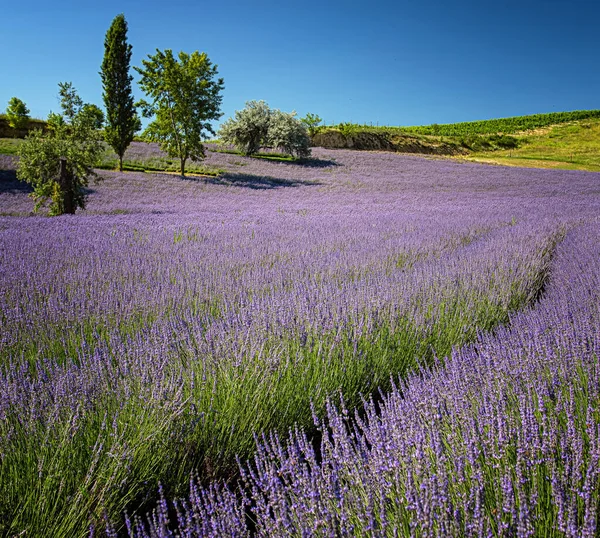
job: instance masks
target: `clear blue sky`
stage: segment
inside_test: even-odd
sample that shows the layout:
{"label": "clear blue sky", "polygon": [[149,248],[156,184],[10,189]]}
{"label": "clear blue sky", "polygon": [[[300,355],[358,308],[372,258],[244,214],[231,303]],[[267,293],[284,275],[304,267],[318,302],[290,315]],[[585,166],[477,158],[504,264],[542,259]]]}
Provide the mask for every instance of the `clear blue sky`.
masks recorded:
{"label": "clear blue sky", "polygon": [[[133,45],[132,65],[140,65],[142,59],[160,49],[206,52],[225,80],[223,121],[248,100],[262,99],[277,109],[317,113],[328,123],[347,121],[391,125],[445,123],[556,111],[600,108],[600,4],[599,0],[545,1],[518,0],[472,1],[423,0],[369,1],[338,0],[266,1],[131,1],[2,1],[0,5],[0,112],[13,95],[25,100],[33,116],[45,118],[50,110],[58,111],[57,89],[60,81],[71,81],[85,101],[102,105],[102,89],[98,73],[103,55],[105,34],[114,16],[124,13],[129,25],[128,41]],[[134,84],[135,99],[143,96]]]}

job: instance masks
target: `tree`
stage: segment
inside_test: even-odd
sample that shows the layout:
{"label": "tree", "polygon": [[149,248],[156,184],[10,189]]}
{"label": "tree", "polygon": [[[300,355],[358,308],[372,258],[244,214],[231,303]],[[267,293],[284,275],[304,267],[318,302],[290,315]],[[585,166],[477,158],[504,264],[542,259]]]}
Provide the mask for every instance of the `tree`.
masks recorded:
{"label": "tree", "polygon": [[268,132],[268,142],[271,147],[278,148],[291,155],[295,155],[300,158],[305,158],[309,156],[311,152],[310,147],[310,139],[305,125],[295,117],[295,113],[285,113],[278,110],[274,110],[271,115]]}
{"label": "tree", "polygon": [[235,118],[228,119],[221,127],[219,134],[221,141],[232,144],[245,154],[250,155],[257,153],[260,147],[271,147],[278,148],[291,155],[295,155],[302,158],[310,156],[310,139],[305,125],[295,117],[295,113],[286,113],[276,109],[272,110],[264,101],[248,101],[244,110],[235,112]]}
{"label": "tree", "polygon": [[143,133],[148,139],[159,143],[163,149],[172,157],[179,158],[181,175],[185,176],[185,165],[187,160],[198,161],[205,157],[203,142],[207,137],[205,131],[215,135],[211,122],[221,117],[220,108],[224,83],[222,78],[217,79],[217,66],[212,64],[206,54],[195,51],[191,55],[180,51],[177,60],[169,48],[163,52],[157,49],[156,54],[147,60],[142,60],[143,68],[135,68],[141,76],[139,84],[149,98],[150,102],[143,100],[138,103],[145,117],[155,117]]}
{"label": "tree", "polygon": [[16,129],[24,129],[28,124],[30,111],[22,100],[16,97],[12,97],[9,101],[6,111],[9,127]]}
{"label": "tree", "polygon": [[85,113],[85,106],[71,83],[59,83],[59,92],[61,102],[62,114],[51,113],[49,119],[52,119],[51,128],[47,134],[43,134],[41,130],[36,130],[30,133],[18,150],[19,158],[17,178],[32,185],[34,189],[32,196],[36,200],[35,208],[36,212],[46,201],[51,200],[49,211],[51,215],[73,214],[78,207],[85,208],[85,194],[82,187],[87,186],[89,177],[96,177],[93,168],[104,150],[100,134],[95,128],[92,115]]}
{"label": "tree", "polygon": [[127,43],[127,34],[128,26],[123,13],[116,16],[105,36],[105,51],[100,73],[103,87],[103,99],[106,110],[106,118],[105,139],[119,157],[119,170],[123,171],[123,155],[133,139],[135,133],[141,126],[134,103],[131,85],[133,78],[129,73],[132,50],[132,46]]}
{"label": "tree", "polygon": [[247,101],[244,109],[240,111],[235,111],[235,119],[230,118],[221,126],[218,135],[222,142],[231,144],[235,146],[246,155],[251,155],[257,153],[261,146],[266,145],[267,141],[270,121],[272,112],[268,105],[263,101]]}
{"label": "tree", "polygon": [[98,106],[94,104],[87,103],[82,107],[81,113],[87,116],[90,124],[94,129],[98,130],[102,129],[105,120],[105,116],[102,110]]}
{"label": "tree", "polygon": [[317,115],[308,112],[305,117],[299,120],[305,125],[308,130],[310,137],[314,136],[318,132],[320,123],[322,122],[322,119]]}

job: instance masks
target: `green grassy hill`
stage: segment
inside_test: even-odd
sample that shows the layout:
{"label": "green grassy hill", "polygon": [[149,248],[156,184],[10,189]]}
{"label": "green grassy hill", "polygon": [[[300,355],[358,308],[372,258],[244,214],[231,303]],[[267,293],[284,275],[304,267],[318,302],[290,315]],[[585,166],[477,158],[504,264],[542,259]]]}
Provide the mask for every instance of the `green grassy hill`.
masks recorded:
{"label": "green grassy hill", "polygon": [[313,139],[314,145],[335,148],[345,148],[392,151],[452,156],[475,161],[517,166],[574,169],[600,171],[600,110],[589,110],[543,114],[448,124],[402,127],[378,127],[346,123],[321,127]]}
{"label": "green grassy hill", "polygon": [[548,127],[519,135],[519,143],[518,148],[493,151],[484,151],[474,152],[466,157],[470,160],[513,166],[518,166],[542,168],[554,168],[588,170],[600,172],[600,119],[588,119],[590,120],[572,122]]}
{"label": "green grassy hill", "polygon": [[600,119],[600,110],[581,110],[577,111],[563,112],[530,115],[448,124],[435,124],[423,126],[399,127],[404,131],[418,134],[431,135],[438,135],[454,137],[460,137],[472,135],[512,134],[544,127],[577,121],[593,119]]}

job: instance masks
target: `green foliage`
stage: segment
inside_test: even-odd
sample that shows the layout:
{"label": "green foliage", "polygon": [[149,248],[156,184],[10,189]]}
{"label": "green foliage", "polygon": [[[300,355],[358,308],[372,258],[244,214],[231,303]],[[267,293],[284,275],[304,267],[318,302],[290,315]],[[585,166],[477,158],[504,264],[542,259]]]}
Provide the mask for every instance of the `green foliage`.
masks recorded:
{"label": "green foliage", "polygon": [[[32,196],[36,202],[35,211],[50,200],[49,211],[51,215],[59,215],[65,213],[74,213],[78,207],[85,208],[85,197],[83,189],[88,183],[88,178],[95,176],[92,168],[103,152],[103,148],[100,136],[95,128],[93,115],[85,111],[85,106],[70,83],[59,83],[59,91],[63,115],[50,113],[49,122],[51,128],[48,134],[44,135],[41,130],[34,130],[18,148],[19,161],[17,175],[19,179],[32,185],[34,190]],[[64,163],[64,169],[61,175],[61,159]]]}
{"label": "green foliage", "polygon": [[223,78],[215,79],[217,75],[217,66],[212,64],[206,54],[195,51],[191,55],[180,51],[177,60],[170,49],[163,51],[157,50],[156,54],[147,60],[142,60],[143,68],[135,68],[142,77],[139,84],[151,101],[139,101],[145,117],[155,117],[144,133],[148,139],[159,143],[170,156],[179,158],[181,175],[185,176],[185,164],[187,160],[198,161],[205,157],[204,147],[201,141],[207,138],[205,131],[215,135],[211,122],[221,117],[220,108],[224,86]]}
{"label": "green foliage", "polygon": [[65,123],[74,125],[81,122],[78,120],[85,120],[84,116],[78,116],[82,110],[84,105],[83,101],[76,92],[76,90],[70,82],[59,83],[59,96],[61,99],[61,106]]}
{"label": "green foliage", "polygon": [[103,127],[105,119],[104,113],[102,111],[97,105],[88,103],[82,106],[81,114],[88,116],[88,120],[93,129],[99,130]]}
{"label": "green foliage", "polygon": [[29,114],[30,112],[25,103],[20,99],[16,97],[12,97],[9,101],[6,111],[6,116],[10,127],[17,129],[21,129],[27,126],[29,119]]}
{"label": "green foliage", "polygon": [[47,121],[48,128],[52,131],[64,126],[66,124],[64,118],[61,114],[50,112],[48,116]]}
{"label": "green foliage", "polygon": [[248,101],[244,109],[235,113],[235,118],[228,119],[221,127],[219,131],[219,136],[222,142],[232,144],[240,151],[246,155],[256,155],[261,147],[270,147],[283,150],[286,154],[302,158],[310,155],[310,141],[305,123],[295,117],[295,113],[286,113],[276,109],[272,110],[264,101]]}
{"label": "green foliage", "polygon": [[520,143],[519,139],[513,136],[496,134],[490,135],[473,135],[475,134],[462,136],[458,139],[461,145],[473,151],[494,151],[502,149],[514,149],[518,147]]}
{"label": "green foliage", "polygon": [[103,99],[106,110],[106,120],[105,139],[119,157],[119,169],[123,171],[123,156],[127,148],[133,139],[135,132],[141,129],[141,123],[136,111],[133,98],[131,84],[133,77],[129,74],[132,46],[127,43],[127,34],[128,26],[123,14],[119,14],[113,21],[105,37],[105,51],[100,73],[103,87]]}
{"label": "green foliage", "polygon": [[427,135],[460,136],[479,134],[495,134],[499,133],[510,134],[549,126],[562,123],[600,117],[600,110],[586,110],[582,111],[563,112],[512,117],[478,121],[449,124],[435,124],[423,126],[404,127],[400,128],[407,132]]}
{"label": "green foliage", "polygon": [[506,165],[542,168],[553,168],[587,170],[596,172],[600,171],[600,119],[589,120],[584,123],[564,124],[559,124],[541,132],[534,132],[519,137],[518,147],[498,147],[492,150],[486,149],[471,158]]}
{"label": "green foliage", "polygon": [[345,136],[350,136],[355,134],[361,130],[359,125],[353,124],[354,123],[344,122],[346,123],[341,123],[334,127],[337,129]]}
{"label": "green foliage", "polygon": [[310,136],[314,136],[319,130],[319,126],[323,120],[317,115],[313,114],[309,112],[300,121],[305,125],[308,130]]}
{"label": "green foliage", "polygon": [[4,138],[0,138],[0,155],[16,155],[18,151],[18,147],[22,144],[22,139]]}
{"label": "green foliage", "polygon": [[256,154],[263,145],[265,145],[267,140],[270,120],[272,111],[266,103],[262,101],[247,101],[244,109],[240,111],[235,111],[235,119],[229,118],[220,128],[218,135],[222,142],[231,144],[235,146],[246,155],[251,155]]}

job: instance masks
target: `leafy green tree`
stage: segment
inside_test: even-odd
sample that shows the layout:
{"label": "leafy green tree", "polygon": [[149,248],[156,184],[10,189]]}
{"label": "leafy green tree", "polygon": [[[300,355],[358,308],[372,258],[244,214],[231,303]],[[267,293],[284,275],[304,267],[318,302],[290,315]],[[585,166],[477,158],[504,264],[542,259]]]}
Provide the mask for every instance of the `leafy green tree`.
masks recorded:
{"label": "leafy green tree", "polygon": [[105,121],[105,117],[103,112],[98,106],[94,104],[87,103],[83,105],[81,113],[87,116],[90,124],[94,129],[98,130],[102,129]]}
{"label": "leafy green tree", "polygon": [[141,76],[139,84],[151,101],[142,100],[138,104],[142,109],[144,117],[155,118],[147,127],[143,135],[149,139],[158,143],[171,157],[179,158],[181,175],[185,176],[185,165],[187,160],[197,161],[206,157],[202,141],[207,138],[206,132],[215,134],[210,122],[221,118],[220,108],[224,83],[222,78],[217,79],[217,66],[212,64],[206,54],[195,51],[191,55],[180,51],[177,60],[169,48],[163,52],[157,49],[156,54],[142,61],[143,68],[135,68]]}
{"label": "leafy green tree", "polygon": [[71,83],[59,83],[62,114],[50,113],[51,128],[47,134],[43,134],[41,130],[32,131],[19,147],[18,179],[32,185],[36,211],[49,200],[49,211],[51,215],[72,214],[79,208],[85,208],[85,194],[83,189],[88,183],[89,177],[96,177],[93,167],[104,151],[101,136],[94,124],[92,115],[85,112],[85,106]]}
{"label": "leafy green tree", "polygon": [[235,118],[230,118],[221,125],[218,135],[222,142],[233,145],[245,154],[250,155],[257,153],[261,147],[267,144],[268,133],[271,116],[271,110],[267,104],[263,101],[247,101],[244,109],[240,111],[235,111]]}
{"label": "leafy green tree", "polygon": [[8,106],[6,110],[6,114],[9,126],[15,129],[24,129],[28,124],[30,111],[22,100],[16,97],[12,97],[9,101]]}
{"label": "leafy green tree", "polygon": [[295,113],[286,113],[276,110],[271,113],[268,132],[268,142],[271,147],[278,148],[289,154],[302,158],[308,157],[311,153],[310,146],[310,140],[307,129],[304,123],[295,117]]}
{"label": "leafy green tree", "polygon": [[313,114],[309,112],[309,113],[305,114],[307,115],[299,120],[305,125],[308,130],[310,136],[314,136],[318,132],[320,123],[321,125],[322,119],[317,115]]}
{"label": "leafy green tree", "polygon": [[141,128],[141,124],[135,108],[132,92],[131,84],[133,77],[129,74],[132,46],[127,43],[127,34],[128,26],[123,13],[115,17],[105,37],[105,51],[100,73],[103,87],[103,99],[106,110],[106,118],[105,139],[119,157],[119,170],[123,171],[123,155],[133,139],[135,132]]}

